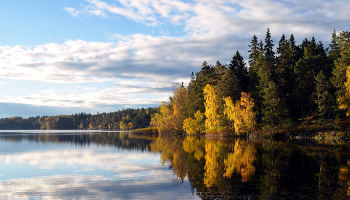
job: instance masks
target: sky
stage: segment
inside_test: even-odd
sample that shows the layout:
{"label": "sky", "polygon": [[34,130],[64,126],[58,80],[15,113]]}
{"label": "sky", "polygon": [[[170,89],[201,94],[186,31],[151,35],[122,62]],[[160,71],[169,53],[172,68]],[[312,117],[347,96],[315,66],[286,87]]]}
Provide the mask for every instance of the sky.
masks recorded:
{"label": "sky", "polygon": [[201,64],[204,60],[213,64],[218,60],[222,63],[228,63],[235,51],[239,50],[246,60],[248,55],[248,45],[253,34],[257,35],[259,39],[263,39],[267,28],[271,30],[275,45],[283,33],[287,35],[293,33],[297,41],[314,36],[328,47],[333,29],[340,31],[349,30],[350,20],[350,0],[344,0],[181,0],[34,0],[2,0],[0,10],[0,117],[17,116],[26,117],[40,115],[67,114],[82,112],[94,113],[101,112],[109,112],[129,107],[145,107],[157,105],[163,101],[167,101],[178,83],[189,83],[191,72],[199,72]]}

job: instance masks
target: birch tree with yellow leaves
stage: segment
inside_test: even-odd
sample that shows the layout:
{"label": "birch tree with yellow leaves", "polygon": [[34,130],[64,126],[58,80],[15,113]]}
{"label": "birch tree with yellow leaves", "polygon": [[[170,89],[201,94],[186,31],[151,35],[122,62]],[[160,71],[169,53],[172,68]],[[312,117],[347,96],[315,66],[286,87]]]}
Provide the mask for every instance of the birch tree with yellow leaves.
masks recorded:
{"label": "birch tree with yellow leaves", "polygon": [[216,92],[213,86],[209,84],[208,84],[204,87],[203,91],[204,97],[205,103],[204,101],[205,109],[205,114],[206,118],[205,122],[205,126],[207,129],[211,129],[219,126],[219,115],[217,111],[219,107],[217,101],[216,96]]}
{"label": "birch tree with yellow leaves", "polygon": [[256,121],[255,114],[253,110],[254,105],[254,101],[251,97],[249,93],[242,92],[241,95],[240,101],[236,101],[235,104],[232,100],[231,97],[228,97],[224,98],[225,102],[225,108],[224,113],[228,118],[234,122],[234,128],[236,133],[239,134],[252,131],[256,125]]}

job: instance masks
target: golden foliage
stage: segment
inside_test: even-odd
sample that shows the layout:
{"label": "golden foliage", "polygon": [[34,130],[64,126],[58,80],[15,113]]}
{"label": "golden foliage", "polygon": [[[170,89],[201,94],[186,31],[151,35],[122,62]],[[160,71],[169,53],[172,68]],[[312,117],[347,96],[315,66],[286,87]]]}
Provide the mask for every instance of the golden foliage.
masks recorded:
{"label": "golden foliage", "polygon": [[337,99],[338,104],[339,108],[339,109],[346,110],[346,116],[349,116],[350,114],[350,66],[349,66],[346,71],[346,82],[344,83],[345,89],[345,93],[344,95],[340,95]]}
{"label": "golden foliage", "polygon": [[184,120],[183,125],[183,130],[188,134],[194,134],[199,133],[203,131],[204,131],[204,126],[203,122],[204,118],[203,112],[202,114],[199,110],[194,114],[195,118],[196,119],[190,118],[188,118]]}
{"label": "golden foliage", "polygon": [[121,121],[119,125],[120,129],[123,130],[127,130],[128,128],[127,124],[123,121]]}
{"label": "golden foliage", "polygon": [[204,150],[203,152],[204,145],[204,141],[201,139],[197,139],[193,137],[186,137],[183,142],[183,148],[185,152],[190,153],[194,153],[194,157],[199,161],[200,160],[204,157]]}
{"label": "golden foliage", "polygon": [[170,133],[174,131],[173,127],[175,127],[175,122],[173,113],[172,113],[170,105],[165,104],[163,101],[160,107],[160,112],[153,115],[152,116],[151,121],[150,123],[152,127],[156,127],[158,130],[158,131],[160,134],[165,133]]}
{"label": "golden foliage", "polygon": [[212,187],[215,183],[217,179],[217,170],[219,167],[218,159],[219,155],[219,146],[217,145],[218,144],[213,142],[209,142],[205,144],[205,153],[206,151],[205,160],[206,162],[204,167],[205,171],[204,178],[204,184],[208,187]]}
{"label": "golden foliage", "polygon": [[256,155],[256,151],[253,145],[249,144],[245,147],[239,140],[235,142],[234,151],[233,153],[228,154],[227,158],[224,161],[225,166],[225,170],[224,177],[226,177],[230,178],[234,172],[240,174],[242,178],[242,182],[246,182],[250,180],[251,176],[255,173],[254,161],[256,160],[255,153]]}
{"label": "golden foliage", "polygon": [[174,133],[178,133],[182,132],[183,121],[185,120],[186,112],[186,106],[188,97],[187,90],[182,86],[181,85],[174,93],[173,97],[170,98],[170,104],[166,104],[163,102],[160,107],[160,112],[153,115],[152,114],[151,122],[151,126],[157,128],[159,133],[161,134],[166,133],[170,134]]}
{"label": "golden foliage", "polygon": [[242,92],[240,101],[236,101],[235,104],[232,100],[231,97],[228,97],[224,98],[225,103],[225,107],[224,114],[227,115],[230,120],[234,121],[234,128],[236,133],[239,134],[253,130],[256,124],[255,114],[253,110],[254,104],[254,100],[251,98],[249,93]]}
{"label": "golden foliage", "polygon": [[157,137],[157,139],[152,142],[150,146],[151,146],[151,151],[156,152],[160,152],[161,154],[161,163],[164,164],[168,161],[170,161],[170,166],[173,171],[174,171],[175,175],[181,179],[182,181],[187,175],[188,168],[187,170],[186,166],[185,161],[186,156],[181,144],[181,139],[179,138],[161,137]]}
{"label": "golden foliage", "polygon": [[204,87],[203,91],[204,97],[205,103],[204,101],[205,109],[205,117],[206,115],[205,126],[208,130],[209,129],[216,127],[219,125],[219,116],[217,112],[218,108],[219,108],[216,97],[217,96],[215,90],[213,86],[209,84],[208,84]]}

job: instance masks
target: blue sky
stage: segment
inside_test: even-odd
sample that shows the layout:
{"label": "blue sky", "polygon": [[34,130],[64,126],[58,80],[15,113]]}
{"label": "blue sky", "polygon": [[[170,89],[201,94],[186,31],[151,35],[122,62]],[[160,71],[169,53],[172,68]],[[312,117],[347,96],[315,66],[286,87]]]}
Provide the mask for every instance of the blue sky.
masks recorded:
{"label": "blue sky", "polygon": [[[176,84],[182,82],[188,82],[190,73],[198,71],[203,60],[213,63],[219,60],[223,63],[228,62],[235,50],[240,50],[244,57],[247,58],[248,44],[253,33],[262,39],[267,28],[271,29],[273,38],[276,44],[282,33],[288,34],[293,33],[299,41],[306,37],[314,36],[328,46],[331,32],[334,28],[339,31],[348,30],[350,22],[350,2],[346,0],[312,0],[308,1],[296,0],[247,0],[243,1],[233,0],[142,0],[135,1],[127,0],[58,0],[54,1],[40,0],[31,1],[15,0],[2,0],[0,10],[0,94],[0,117],[15,115],[25,116],[43,114],[67,114],[79,111],[86,112],[107,112],[126,107],[155,105],[167,100]],[[3,111],[10,103],[13,112]],[[36,109],[23,109],[23,105],[27,108],[33,107]]]}

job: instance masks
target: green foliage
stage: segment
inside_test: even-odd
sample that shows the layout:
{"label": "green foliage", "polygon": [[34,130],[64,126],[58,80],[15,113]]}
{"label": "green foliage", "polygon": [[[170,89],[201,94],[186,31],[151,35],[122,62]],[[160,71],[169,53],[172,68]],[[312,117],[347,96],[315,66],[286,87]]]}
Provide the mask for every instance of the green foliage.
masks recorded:
{"label": "green foliage", "polygon": [[234,75],[235,75],[239,85],[238,85],[241,89],[243,91],[248,91],[249,83],[249,81],[248,70],[243,58],[240,54],[239,51],[236,51],[235,55],[233,56],[231,61],[229,64],[229,68]]}
{"label": "green foliage", "polygon": [[278,95],[278,91],[276,85],[273,81],[269,81],[268,86],[268,87],[264,89],[264,93],[263,98],[264,99],[263,104],[263,121],[273,127],[277,125],[284,124],[282,123],[288,122],[289,116],[288,111],[287,111],[285,106]]}
{"label": "green foliage", "polygon": [[317,107],[319,115],[325,118],[329,118],[335,106],[335,99],[331,92],[331,85],[324,74],[322,70],[315,78],[316,87],[314,100],[317,105]]}
{"label": "green foliage", "polygon": [[[339,51],[335,52],[336,56],[334,57],[338,58],[334,61],[334,68],[332,72],[333,78],[332,76],[331,81],[333,85],[336,89],[336,95],[338,100],[341,96],[344,96],[346,90],[344,84],[346,80],[346,71],[348,66],[350,66],[350,32],[346,31],[339,33],[339,36],[333,36],[337,46],[335,48],[339,47]],[[340,103],[339,101],[338,104]]]}
{"label": "green foliage", "polygon": [[132,128],[141,128],[149,126],[151,118],[151,114],[155,113],[158,110],[155,108],[142,108],[138,109],[127,109],[119,111],[108,113],[102,113],[94,115],[90,114],[82,113],[71,115],[47,116],[26,118],[26,119],[18,117],[6,118],[0,119],[0,129],[6,130],[7,129],[45,129],[49,130],[68,129],[119,129],[120,122],[122,121],[126,124],[132,123]]}

